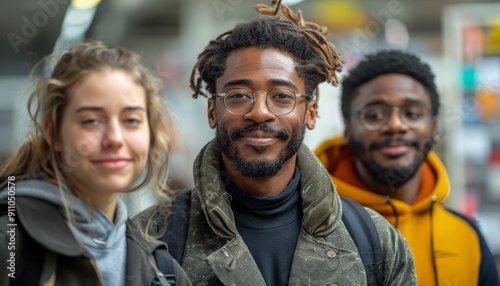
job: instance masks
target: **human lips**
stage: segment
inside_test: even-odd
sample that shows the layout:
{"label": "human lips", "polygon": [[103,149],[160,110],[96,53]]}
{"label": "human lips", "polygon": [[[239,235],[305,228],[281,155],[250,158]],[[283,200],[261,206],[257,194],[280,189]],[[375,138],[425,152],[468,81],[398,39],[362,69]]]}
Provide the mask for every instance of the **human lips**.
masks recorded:
{"label": "human lips", "polygon": [[241,138],[249,144],[254,145],[268,145],[272,143],[277,140],[278,140],[279,136],[275,134],[271,133],[263,132],[251,132],[243,134]]}
{"label": "human lips", "polygon": [[405,145],[387,145],[389,146],[384,146],[380,148],[381,153],[384,155],[393,157],[398,156],[404,155],[405,154],[409,151],[410,147],[411,146]]}
{"label": "human lips", "polygon": [[93,160],[92,162],[102,168],[109,170],[119,170],[125,168],[131,161],[131,159],[125,158],[105,158],[107,159],[103,159]]}
{"label": "human lips", "polygon": [[382,155],[393,158],[402,156],[410,152],[411,148],[418,146],[417,142],[399,137],[395,138],[390,138],[382,142],[375,143],[371,147],[371,149],[379,151]]}

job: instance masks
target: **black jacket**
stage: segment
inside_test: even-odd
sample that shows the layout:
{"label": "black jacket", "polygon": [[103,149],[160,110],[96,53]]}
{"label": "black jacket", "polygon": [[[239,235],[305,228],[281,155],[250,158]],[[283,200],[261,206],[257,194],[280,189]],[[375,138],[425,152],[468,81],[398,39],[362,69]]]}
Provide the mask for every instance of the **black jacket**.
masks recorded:
{"label": "black jacket", "polygon": [[[94,260],[90,258],[83,246],[75,237],[66,223],[64,218],[58,207],[48,202],[34,198],[18,197],[15,200],[15,211],[7,212],[7,201],[0,202],[0,261],[8,267],[0,267],[0,285],[41,285],[40,281],[50,282],[46,285],[70,285],[74,286],[103,285]],[[161,255],[165,254],[166,245],[160,242],[148,242],[143,239],[136,225],[128,219],[126,232],[127,238],[127,255],[125,285],[136,286],[151,285],[156,276],[152,265],[149,261],[149,256]],[[179,265],[174,261],[174,274],[178,285],[191,285],[186,275]],[[12,264],[11,254],[15,254],[15,260]],[[8,277],[14,272],[15,279]],[[8,220],[13,217],[15,221]]]}

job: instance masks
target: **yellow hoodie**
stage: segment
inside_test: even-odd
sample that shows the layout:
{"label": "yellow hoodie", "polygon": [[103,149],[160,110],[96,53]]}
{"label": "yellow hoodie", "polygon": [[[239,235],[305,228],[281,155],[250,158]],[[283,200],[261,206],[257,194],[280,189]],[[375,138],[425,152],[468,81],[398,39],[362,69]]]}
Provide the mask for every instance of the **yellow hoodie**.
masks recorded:
{"label": "yellow hoodie", "polygon": [[449,180],[443,165],[435,153],[430,152],[426,161],[421,167],[422,179],[420,192],[415,202],[411,205],[402,201],[370,192],[368,187],[357,177],[354,164],[355,159],[349,147],[343,144],[343,137],[336,137],[322,143],[315,152],[325,166],[340,195],[353,199],[363,205],[379,212],[390,222],[398,228],[407,241],[413,254],[419,285],[429,286],[436,285],[498,285],[498,277],[494,261],[480,232],[470,220],[458,214],[445,209],[441,204],[449,194]]}

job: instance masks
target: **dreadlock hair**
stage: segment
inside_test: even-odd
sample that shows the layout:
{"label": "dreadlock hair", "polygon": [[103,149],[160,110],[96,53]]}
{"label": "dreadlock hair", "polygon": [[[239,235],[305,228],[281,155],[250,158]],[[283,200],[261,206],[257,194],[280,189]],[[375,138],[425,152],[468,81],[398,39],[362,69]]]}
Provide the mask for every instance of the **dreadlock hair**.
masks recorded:
{"label": "dreadlock hair", "polygon": [[[190,86],[194,92],[193,97],[197,98],[199,94],[206,97],[216,92],[215,81],[224,73],[226,60],[231,52],[244,47],[260,47],[265,48],[272,47],[288,53],[293,57],[297,64],[296,69],[299,75],[305,81],[306,94],[312,95],[318,84],[326,81],[334,86],[338,85],[339,81],[336,72],[340,73],[344,62],[334,45],[326,39],[327,28],[311,22],[305,22],[299,9],[296,15],[290,8],[278,1],[273,8],[263,4],[257,4],[256,9],[261,15],[248,22],[239,24],[235,28],[220,35],[209,43],[198,57],[198,60],[191,73]],[[209,92],[207,96],[202,90],[202,82],[206,83],[205,90]]]}
{"label": "dreadlock hair", "polygon": [[365,59],[349,72],[349,75],[344,78],[342,82],[341,103],[342,114],[345,120],[350,116],[350,106],[353,99],[357,94],[358,88],[363,84],[380,75],[392,73],[407,75],[422,84],[431,100],[432,115],[437,116],[439,109],[439,95],[434,80],[434,75],[430,67],[419,58],[412,54],[397,50],[392,50],[388,51],[383,51],[373,54],[365,56]]}

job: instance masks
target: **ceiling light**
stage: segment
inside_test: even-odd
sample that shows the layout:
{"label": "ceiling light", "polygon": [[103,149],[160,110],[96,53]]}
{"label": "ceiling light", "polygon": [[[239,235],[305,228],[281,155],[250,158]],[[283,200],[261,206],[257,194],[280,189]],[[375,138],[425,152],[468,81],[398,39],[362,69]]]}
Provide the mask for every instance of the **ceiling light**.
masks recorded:
{"label": "ceiling light", "polygon": [[291,6],[299,3],[305,1],[303,0],[283,0],[282,3],[288,5],[286,6]]}

